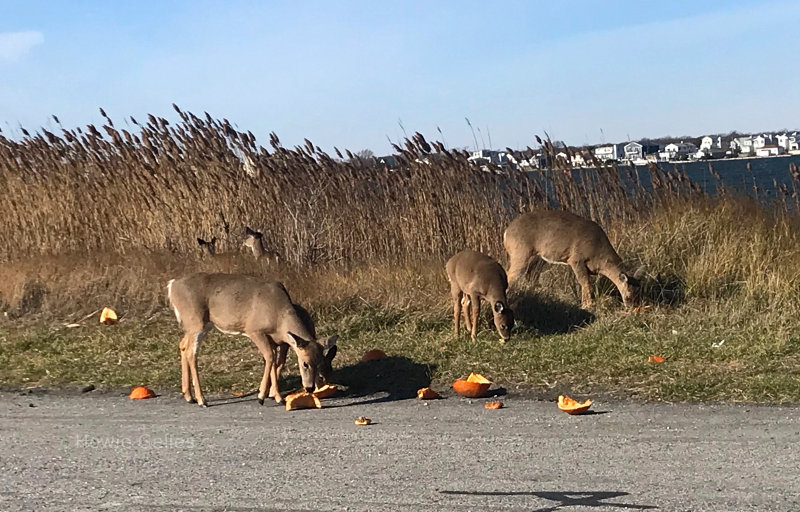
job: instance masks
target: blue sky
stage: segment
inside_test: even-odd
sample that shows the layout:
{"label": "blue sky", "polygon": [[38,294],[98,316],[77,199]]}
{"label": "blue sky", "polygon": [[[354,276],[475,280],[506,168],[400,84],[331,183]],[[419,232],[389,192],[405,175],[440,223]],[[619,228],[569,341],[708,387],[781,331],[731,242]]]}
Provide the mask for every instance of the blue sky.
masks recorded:
{"label": "blue sky", "polygon": [[800,128],[800,1],[686,1],[393,1],[200,1],[140,2],[0,0],[0,129],[14,136],[20,124],[29,129],[54,126],[53,113],[68,127],[103,123],[97,107],[103,107],[120,127],[127,116],[142,118],[148,113],[173,119],[172,102],[198,115],[207,112],[253,132],[263,144],[271,130],[289,147],[307,138],[324,148],[370,149],[380,155],[391,151],[387,138],[396,141],[416,130],[451,147],[474,147],[473,136],[464,118],[470,119],[480,146],[523,148],[545,132],[572,145],[633,140],[645,137],[697,135],[735,130],[743,132]]}

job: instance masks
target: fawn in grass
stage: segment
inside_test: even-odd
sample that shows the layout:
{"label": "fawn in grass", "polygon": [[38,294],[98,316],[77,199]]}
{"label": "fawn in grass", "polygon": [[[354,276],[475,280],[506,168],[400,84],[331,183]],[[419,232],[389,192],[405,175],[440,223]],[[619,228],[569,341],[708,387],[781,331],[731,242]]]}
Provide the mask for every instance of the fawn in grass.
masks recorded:
{"label": "fawn in grass", "polygon": [[508,282],[506,274],[502,266],[489,256],[472,250],[463,250],[449,259],[445,266],[448,279],[450,283],[453,308],[454,331],[457,337],[460,333],[460,318],[463,314],[466,327],[470,331],[472,340],[476,337],[481,301],[485,300],[491,305],[495,326],[502,341],[509,340],[514,323],[514,315],[508,304],[506,293]]}

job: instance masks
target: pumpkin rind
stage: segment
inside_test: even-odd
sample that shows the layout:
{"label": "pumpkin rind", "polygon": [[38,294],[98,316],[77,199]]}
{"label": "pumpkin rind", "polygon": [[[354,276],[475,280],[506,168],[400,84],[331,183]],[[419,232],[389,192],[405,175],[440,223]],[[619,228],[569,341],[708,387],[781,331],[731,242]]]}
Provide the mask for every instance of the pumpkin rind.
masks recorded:
{"label": "pumpkin rind", "polygon": [[559,395],[558,400],[558,408],[567,413],[573,415],[581,414],[588,410],[593,403],[591,399],[587,399],[583,402],[579,402],[569,397],[563,395]]}
{"label": "pumpkin rind", "polygon": [[112,309],[108,307],[104,307],[101,313],[99,320],[101,324],[110,325],[115,324],[118,320],[116,312]]}
{"label": "pumpkin rind", "polygon": [[155,397],[155,393],[147,387],[143,386],[135,386],[129,394],[129,398],[134,400],[141,399],[147,399]]}
{"label": "pumpkin rind", "polygon": [[417,395],[418,399],[425,400],[429,400],[436,399],[440,398],[440,395],[430,387],[426,387],[418,390]]}
{"label": "pumpkin rind", "polygon": [[334,384],[326,384],[320,388],[315,389],[313,395],[320,399],[328,398],[334,395],[338,392],[338,387]]}
{"label": "pumpkin rind", "polygon": [[482,375],[480,374],[475,373],[471,373],[466,380],[468,381],[466,382],[477,383],[486,383],[491,384],[491,381]]}
{"label": "pumpkin rind", "polygon": [[504,407],[504,405],[502,401],[494,401],[490,402],[486,402],[483,406],[487,409],[500,409]]}
{"label": "pumpkin rind", "polygon": [[359,417],[354,420],[354,424],[360,426],[370,425],[372,422],[370,418],[365,417],[361,416],[363,417]]}
{"label": "pumpkin rind", "polygon": [[285,400],[285,407],[287,411],[310,408],[323,408],[319,398],[312,393],[308,393],[303,391],[288,395]]}

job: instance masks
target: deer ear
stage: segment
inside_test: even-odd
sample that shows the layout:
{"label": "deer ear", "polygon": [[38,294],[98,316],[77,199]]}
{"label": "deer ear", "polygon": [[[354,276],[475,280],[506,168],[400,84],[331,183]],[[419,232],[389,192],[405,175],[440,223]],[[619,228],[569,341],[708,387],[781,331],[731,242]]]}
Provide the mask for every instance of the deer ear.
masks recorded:
{"label": "deer ear", "polygon": [[339,336],[337,334],[330,337],[323,343],[323,347],[327,350],[329,350],[335,347]]}
{"label": "deer ear", "polygon": [[326,340],[322,344],[324,352],[324,356],[329,362],[332,361],[337,353],[338,349],[336,342],[338,339],[338,335],[333,335]]}
{"label": "deer ear", "polygon": [[338,351],[338,347],[335,345],[329,349],[325,352],[324,356],[326,360],[330,362],[333,360],[336,355]]}
{"label": "deer ear", "polygon": [[646,269],[644,265],[640,265],[636,270],[633,275],[634,279],[640,280],[641,279],[645,277],[646,273]]}
{"label": "deer ear", "polygon": [[494,304],[494,311],[497,313],[501,313],[503,312],[505,308],[502,302],[498,301]]}
{"label": "deer ear", "polygon": [[309,345],[309,341],[302,338],[298,336],[291,332],[288,332],[288,334],[286,342],[295,349],[303,349]]}

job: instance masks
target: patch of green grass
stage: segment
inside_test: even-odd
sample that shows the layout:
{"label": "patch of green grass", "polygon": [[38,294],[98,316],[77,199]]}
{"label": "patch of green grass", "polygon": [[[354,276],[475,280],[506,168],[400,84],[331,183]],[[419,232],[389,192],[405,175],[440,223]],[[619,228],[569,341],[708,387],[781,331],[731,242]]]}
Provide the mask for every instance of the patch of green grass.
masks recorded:
{"label": "patch of green grass", "polygon": [[[622,312],[612,300],[602,301],[594,315],[588,315],[567,304],[538,297],[539,305],[527,314],[559,314],[563,317],[526,318],[506,345],[498,343],[496,332],[488,329],[489,315],[485,310],[478,339],[473,342],[465,332],[458,340],[453,334],[448,310],[423,311],[378,306],[366,302],[337,311],[321,310],[316,327],[321,336],[337,332],[340,337],[334,380],[364,392],[379,390],[411,395],[415,389],[431,382],[436,389],[446,390],[454,379],[479,371],[509,390],[551,399],[562,393],[673,401],[800,402],[800,336],[782,328],[782,316],[743,311],[733,314],[726,304],[693,302],[678,308],[659,308],[633,313]],[[8,323],[0,326],[0,386],[55,386],[93,384],[101,388],[124,388],[144,383],[162,392],[180,390],[178,343],[182,331],[166,309],[148,321],[125,317],[118,325],[102,326],[88,321],[80,328]],[[257,386],[263,371],[263,360],[248,339],[213,332],[203,343],[198,361],[206,390],[211,393],[249,390]],[[360,363],[362,353],[378,347],[389,355],[389,360]],[[284,389],[297,383],[294,357],[290,356]],[[649,355],[663,355],[665,363],[648,363]]]}

